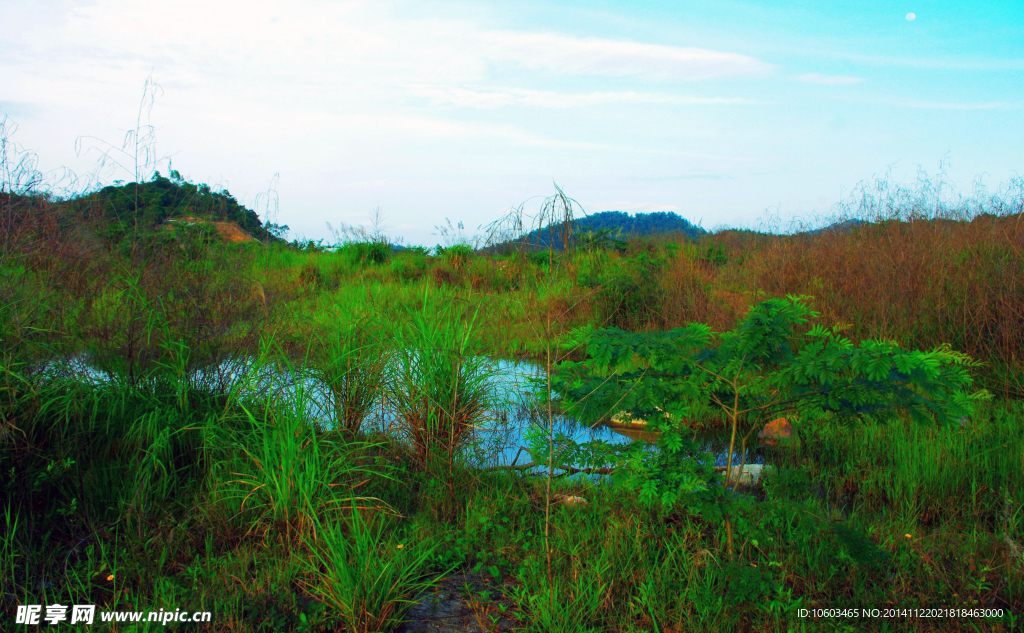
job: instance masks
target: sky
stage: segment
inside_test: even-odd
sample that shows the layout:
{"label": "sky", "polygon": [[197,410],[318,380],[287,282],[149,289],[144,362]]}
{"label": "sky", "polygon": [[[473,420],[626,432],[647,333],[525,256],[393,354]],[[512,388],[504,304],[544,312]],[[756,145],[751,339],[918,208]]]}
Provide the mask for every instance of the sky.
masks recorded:
{"label": "sky", "polygon": [[[253,209],[275,191],[277,223],[290,225],[292,238],[331,239],[326,224],[364,224],[375,207],[383,212],[389,234],[410,244],[437,244],[439,224],[463,221],[469,232],[525,202],[528,213],[559,186],[588,213],[672,211],[704,227],[756,227],[770,214],[786,219],[823,217],[859,183],[887,173],[897,181],[944,170],[949,182],[968,194],[977,181],[994,189],[1024,171],[1024,2],[763,2],[659,0],[523,1],[224,1],[0,0],[0,114],[18,127],[10,139],[37,153],[43,169],[95,173],[105,182],[133,179],[133,151],[97,173],[102,148],[117,146],[138,123],[153,125],[156,155],[191,180],[226,189]],[[158,87],[140,110],[149,77]]]}

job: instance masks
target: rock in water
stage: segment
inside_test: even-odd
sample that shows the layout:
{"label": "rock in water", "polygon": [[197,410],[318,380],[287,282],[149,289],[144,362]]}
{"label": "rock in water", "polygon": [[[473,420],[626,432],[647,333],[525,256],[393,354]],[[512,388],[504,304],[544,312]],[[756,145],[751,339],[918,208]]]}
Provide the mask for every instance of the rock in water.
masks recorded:
{"label": "rock in water", "polygon": [[[770,466],[759,464],[744,464],[741,474],[739,465],[731,467],[731,473],[730,480],[740,486],[753,486],[757,485],[765,474],[771,470]],[[723,466],[723,478],[726,474]]]}
{"label": "rock in water", "polygon": [[555,501],[570,507],[575,506],[588,505],[588,501],[583,497],[567,495],[555,495]]}
{"label": "rock in water", "polygon": [[792,426],[786,418],[778,418],[767,423],[763,431],[759,432],[758,436],[765,445],[775,446],[787,443],[794,439],[794,430]]}

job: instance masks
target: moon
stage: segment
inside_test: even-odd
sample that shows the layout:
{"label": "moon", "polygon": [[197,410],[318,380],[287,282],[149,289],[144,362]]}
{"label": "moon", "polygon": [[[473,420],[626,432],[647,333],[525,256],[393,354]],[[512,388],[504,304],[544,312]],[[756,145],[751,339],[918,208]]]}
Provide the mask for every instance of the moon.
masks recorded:
{"label": "moon", "polygon": [[906,14],[906,20],[909,21],[914,21],[917,17],[915,13],[911,12]]}

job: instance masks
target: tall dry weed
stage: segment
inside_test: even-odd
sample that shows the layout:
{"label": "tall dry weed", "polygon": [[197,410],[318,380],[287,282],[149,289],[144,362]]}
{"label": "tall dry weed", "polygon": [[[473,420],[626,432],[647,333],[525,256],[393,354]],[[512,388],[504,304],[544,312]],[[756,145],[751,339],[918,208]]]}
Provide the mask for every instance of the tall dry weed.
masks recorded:
{"label": "tall dry weed", "polygon": [[726,230],[710,238],[728,252],[728,263],[716,274],[712,285],[718,290],[738,285],[776,297],[791,294],[811,295],[825,322],[844,324],[850,337],[892,339],[905,346],[927,349],[946,343],[986,363],[983,371],[988,387],[1012,398],[1024,395],[1024,236],[1024,179],[1011,182],[1000,195],[947,202],[938,198],[937,185],[911,190],[882,183],[862,192],[846,205],[832,229],[781,235]]}

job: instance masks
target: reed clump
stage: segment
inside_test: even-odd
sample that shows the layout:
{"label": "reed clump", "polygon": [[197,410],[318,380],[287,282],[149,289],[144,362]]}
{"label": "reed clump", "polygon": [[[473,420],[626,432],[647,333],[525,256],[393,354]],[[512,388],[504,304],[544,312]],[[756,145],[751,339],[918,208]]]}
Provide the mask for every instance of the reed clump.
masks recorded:
{"label": "reed clump", "polygon": [[371,318],[354,315],[343,315],[325,331],[316,335],[318,339],[309,362],[316,374],[332,393],[335,428],[346,431],[354,436],[359,434],[363,422],[376,406],[381,404],[391,352],[391,348],[382,342],[382,328],[374,324]]}
{"label": "reed clump", "polygon": [[487,359],[479,355],[474,338],[475,313],[460,314],[450,307],[442,307],[428,293],[424,298],[422,310],[412,314],[407,326],[397,332],[397,347],[390,379],[390,394],[404,433],[408,436],[420,467],[425,468],[434,460],[440,458],[450,465],[469,438],[476,424],[491,410],[488,363]]}

